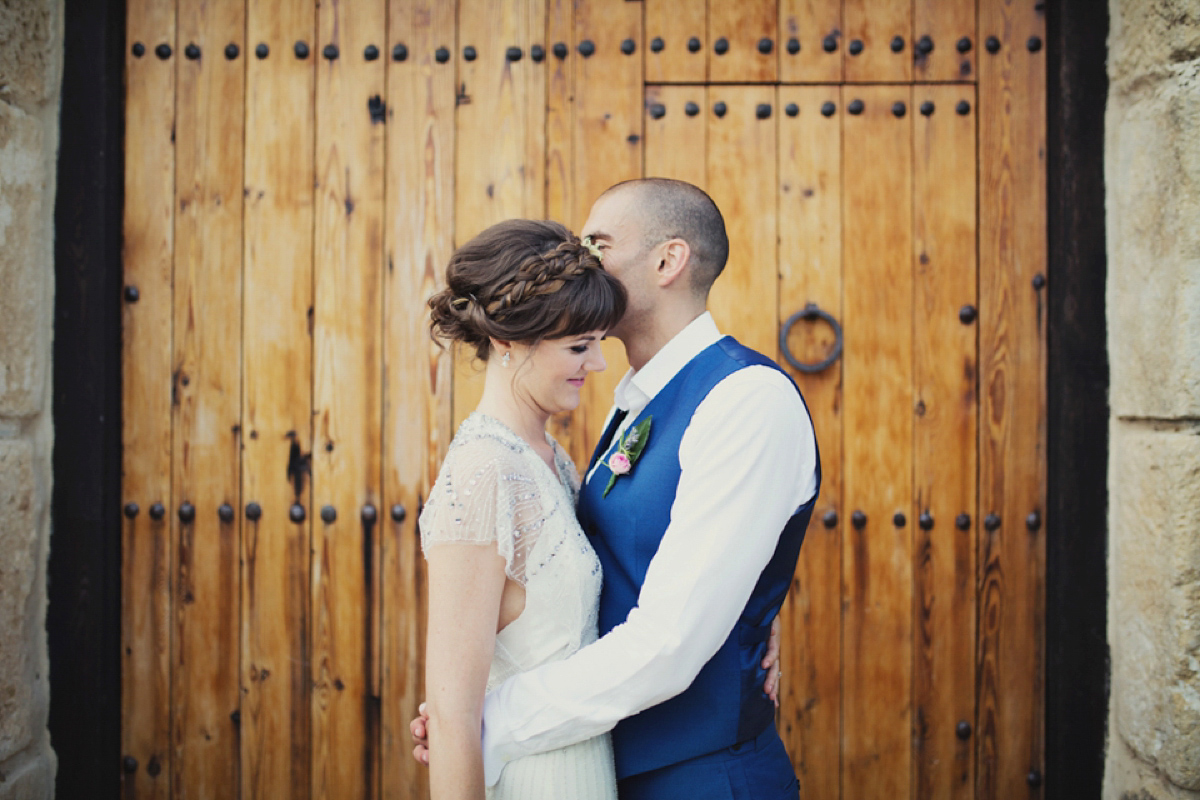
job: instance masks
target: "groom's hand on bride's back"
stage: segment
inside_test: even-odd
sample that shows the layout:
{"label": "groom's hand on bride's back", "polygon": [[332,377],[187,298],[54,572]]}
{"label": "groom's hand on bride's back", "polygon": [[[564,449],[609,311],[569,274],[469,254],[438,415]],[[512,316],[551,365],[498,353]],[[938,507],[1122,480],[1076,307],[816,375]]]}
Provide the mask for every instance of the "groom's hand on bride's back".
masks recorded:
{"label": "groom's hand on bride's back", "polygon": [[778,708],[779,704],[778,693],[780,678],[780,668],[779,659],[781,624],[777,614],[771,625],[767,651],[761,666],[768,671],[764,683],[763,690]]}
{"label": "groom's hand on bride's back", "polygon": [[[768,672],[762,688],[778,708],[779,703],[778,694],[780,675],[779,657],[781,625],[777,615],[771,625],[767,651],[761,665]],[[419,716],[410,721],[410,731],[414,745],[412,753],[415,760],[428,767],[429,757],[427,724],[429,718],[426,712],[426,707],[423,702],[419,707]]]}
{"label": "groom's hand on bride's back", "polygon": [[410,731],[414,745],[412,753],[415,760],[428,767],[429,759],[427,724],[429,719],[425,703],[421,703],[418,709],[419,715],[410,722]]}

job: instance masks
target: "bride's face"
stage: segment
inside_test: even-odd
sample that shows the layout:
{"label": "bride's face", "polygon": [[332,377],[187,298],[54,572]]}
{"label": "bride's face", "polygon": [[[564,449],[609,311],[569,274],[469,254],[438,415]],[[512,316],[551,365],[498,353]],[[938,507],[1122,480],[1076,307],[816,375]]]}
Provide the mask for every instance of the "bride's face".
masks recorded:
{"label": "bride's face", "polygon": [[601,351],[601,343],[606,331],[593,331],[581,335],[544,340],[533,346],[513,344],[511,362],[514,373],[513,389],[518,399],[552,415],[574,410],[581,402],[581,390],[588,373],[602,370],[607,366]]}

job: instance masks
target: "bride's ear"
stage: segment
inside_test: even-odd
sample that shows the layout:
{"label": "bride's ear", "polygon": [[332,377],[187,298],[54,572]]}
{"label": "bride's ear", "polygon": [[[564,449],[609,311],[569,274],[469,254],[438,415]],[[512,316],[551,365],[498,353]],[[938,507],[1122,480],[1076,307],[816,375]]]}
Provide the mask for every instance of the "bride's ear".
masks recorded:
{"label": "bride's ear", "polygon": [[489,337],[491,348],[491,352],[496,354],[501,355],[512,350],[513,342],[508,340],[501,340],[494,337]]}

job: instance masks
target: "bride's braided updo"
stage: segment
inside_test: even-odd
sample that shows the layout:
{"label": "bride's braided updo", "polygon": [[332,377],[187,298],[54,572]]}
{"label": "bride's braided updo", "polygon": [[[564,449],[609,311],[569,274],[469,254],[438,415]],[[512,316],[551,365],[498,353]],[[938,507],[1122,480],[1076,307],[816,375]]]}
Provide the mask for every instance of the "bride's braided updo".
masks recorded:
{"label": "bride's braided updo", "polygon": [[610,273],[604,271],[598,258],[565,227],[556,222],[515,219],[493,225],[456,250],[446,269],[446,287],[429,300],[432,336],[472,345],[479,359],[488,360],[492,339],[530,343],[612,328],[623,315],[627,304],[624,288]]}

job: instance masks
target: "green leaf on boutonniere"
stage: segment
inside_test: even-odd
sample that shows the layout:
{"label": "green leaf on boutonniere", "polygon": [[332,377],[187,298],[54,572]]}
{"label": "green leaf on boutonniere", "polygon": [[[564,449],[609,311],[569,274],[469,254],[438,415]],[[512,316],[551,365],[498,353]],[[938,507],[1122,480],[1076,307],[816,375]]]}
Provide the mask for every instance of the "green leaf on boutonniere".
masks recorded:
{"label": "green leaf on boutonniere", "polygon": [[651,425],[652,417],[647,418],[628,430],[621,439],[616,450],[605,463],[610,468],[611,476],[601,497],[606,497],[615,484],[618,477],[630,473],[647,444]]}

